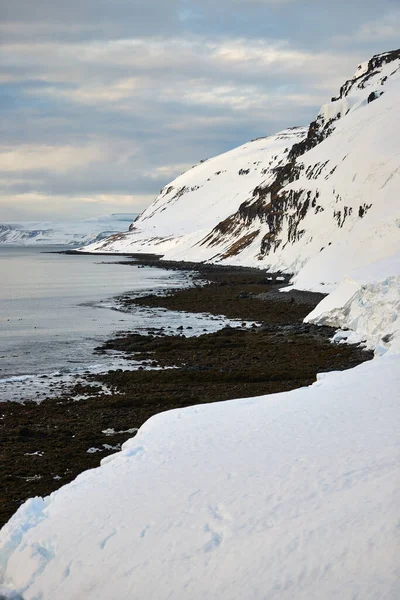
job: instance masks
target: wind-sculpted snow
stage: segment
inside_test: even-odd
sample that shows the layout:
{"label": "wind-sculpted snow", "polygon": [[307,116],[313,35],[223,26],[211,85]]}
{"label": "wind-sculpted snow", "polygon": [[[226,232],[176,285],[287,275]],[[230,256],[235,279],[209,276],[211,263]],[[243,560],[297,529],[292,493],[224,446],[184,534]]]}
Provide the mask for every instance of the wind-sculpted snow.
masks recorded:
{"label": "wind-sculpted snow", "polygon": [[364,342],[367,347],[375,350],[376,355],[381,355],[387,352],[394,353],[400,353],[400,253],[375,264],[372,268],[354,273],[352,278],[347,278],[307,316],[306,321],[324,325],[331,325],[347,330],[336,334],[336,340],[341,339],[351,343]]}
{"label": "wind-sculpted snow", "polygon": [[306,129],[300,128],[290,129],[271,137],[253,141],[227,153],[208,160],[196,166],[165,187],[153,203],[132,226],[128,234],[91,246],[92,251],[137,252],[153,252],[165,255],[166,259],[221,262],[233,264],[254,265],[274,270],[281,269],[297,274],[296,283],[300,286],[329,290],[354,268],[359,268],[400,250],[400,218],[398,198],[400,189],[400,50],[375,56],[358,68],[355,75],[342,86],[339,96],[323,106],[315,121]]}
{"label": "wind-sculpted snow", "polygon": [[398,563],[400,489],[398,485],[398,461],[400,453],[398,395],[400,383],[400,363],[398,355],[376,359],[349,371],[321,375],[313,386],[281,394],[164,412],[149,420],[119,453],[105,459],[101,467],[85,473],[44,500],[37,498],[25,503],[0,533],[0,560],[3,584],[23,595],[24,599],[148,600],[217,598],[221,599],[243,598],[281,600],[340,599],[397,599],[400,595]]}

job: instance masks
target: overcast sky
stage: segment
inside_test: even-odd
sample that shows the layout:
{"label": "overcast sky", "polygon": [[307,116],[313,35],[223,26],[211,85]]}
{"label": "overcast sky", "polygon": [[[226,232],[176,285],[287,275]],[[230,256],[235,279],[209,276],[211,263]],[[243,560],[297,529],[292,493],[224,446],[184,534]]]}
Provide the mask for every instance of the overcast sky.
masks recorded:
{"label": "overcast sky", "polygon": [[308,124],[315,116],[321,104],[337,93],[341,84],[354,73],[358,63],[377,53],[399,47],[400,17],[399,0],[154,0],[0,0],[0,86],[1,135],[0,140],[0,222],[28,219],[78,219],[115,212],[138,212],[147,206],[163,186],[190,165],[259,136],[267,135],[289,126]]}

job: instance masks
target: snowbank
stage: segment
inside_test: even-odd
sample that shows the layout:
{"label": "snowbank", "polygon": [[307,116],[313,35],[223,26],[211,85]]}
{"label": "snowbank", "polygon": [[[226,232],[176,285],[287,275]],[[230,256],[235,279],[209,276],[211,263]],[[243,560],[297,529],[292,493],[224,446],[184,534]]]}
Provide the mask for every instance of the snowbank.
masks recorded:
{"label": "snowbank", "polygon": [[400,488],[398,484],[398,463],[400,452],[398,394],[400,383],[399,355],[385,356],[348,371],[323,375],[313,386],[281,394],[176,410],[155,416],[142,427],[136,437],[125,444],[121,452],[103,461],[103,466],[87,472],[46,499],[32,499],[23,505],[0,533],[0,561],[5,582],[26,599],[134,599],[201,598],[303,599],[398,598],[400,594],[398,562]]}
{"label": "snowbank", "polygon": [[376,355],[381,355],[390,350],[391,353],[400,353],[400,252],[369,266],[354,272],[352,278],[345,278],[335,290],[319,303],[317,307],[306,317],[305,321],[323,325],[329,325],[350,331],[345,335],[339,333],[343,340],[353,343],[364,341],[367,347],[375,350]]}

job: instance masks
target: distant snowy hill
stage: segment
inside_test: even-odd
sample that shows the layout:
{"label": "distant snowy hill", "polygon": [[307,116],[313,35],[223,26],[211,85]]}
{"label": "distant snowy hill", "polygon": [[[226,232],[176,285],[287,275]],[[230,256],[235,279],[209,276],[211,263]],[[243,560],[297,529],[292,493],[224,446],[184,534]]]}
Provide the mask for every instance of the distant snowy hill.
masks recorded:
{"label": "distant snowy hill", "polygon": [[400,222],[399,200],[400,78],[400,50],[377,55],[357,68],[356,74],[343,85],[338,96],[322,107],[315,121],[307,128],[292,128],[271,137],[255,140],[224,154],[198,164],[166,186],[152,204],[131,227],[130,233],[91,246],[91,251],[136,252],[153,252],[165,255],[166,259],[206,261],[251,265],[297,273],[297,287],[320,287],[320,283],[335,284],[352,269],[359,268],[393,253],[400,248],[399,232]]}
{"label": "distant snowy hill", "polygon": [[32,222],[0,223],[0,244],[17,245],[69,245],[75,247],[97,242],[111,235],[128,230],[130,224],[138,215],[134,213],[118,213],[74,222]]}

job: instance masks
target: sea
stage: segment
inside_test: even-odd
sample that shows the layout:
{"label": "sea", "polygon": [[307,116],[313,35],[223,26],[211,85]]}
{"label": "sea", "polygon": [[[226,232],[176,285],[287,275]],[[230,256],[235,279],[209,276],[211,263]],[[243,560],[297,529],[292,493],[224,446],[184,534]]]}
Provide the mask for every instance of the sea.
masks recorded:
{"label": "sea", "polygon": [[40,400],[56,395],[89,374],[106,372],[116,368],[134,369],[144,365],[114,352],[108,352],[104,355],[96,354],[94,350],[103,342],[118,333],[127,331],[145,334],[161,331],[165,334],[196,335],[217,330],[229,323],[234,326],[239,324],[223,317],[139,307],[126,308],[119,298],[123,296],[137,297],[152,293],[163,294],[172,289],[193,286],[192,273],[121,263],[125,257],[117,256],[60,254],[64,247],[28,247],[0,246],[0,401]]}

